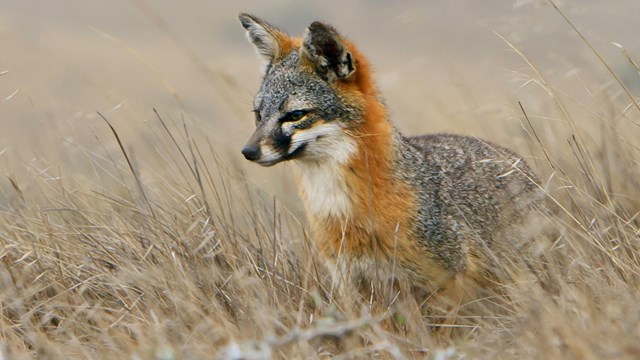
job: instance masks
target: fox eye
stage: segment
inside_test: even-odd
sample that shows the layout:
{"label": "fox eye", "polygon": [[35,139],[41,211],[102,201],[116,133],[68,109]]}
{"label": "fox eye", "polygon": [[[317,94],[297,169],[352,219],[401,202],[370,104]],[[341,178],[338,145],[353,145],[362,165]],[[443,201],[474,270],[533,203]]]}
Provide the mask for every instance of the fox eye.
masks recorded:
{"label": "fox eye", "polygon": [[280,120],[282,122],[293,121],[297,121],[303,118],[308,112],[307,110],[296,110],[289,112],[283,116]]}

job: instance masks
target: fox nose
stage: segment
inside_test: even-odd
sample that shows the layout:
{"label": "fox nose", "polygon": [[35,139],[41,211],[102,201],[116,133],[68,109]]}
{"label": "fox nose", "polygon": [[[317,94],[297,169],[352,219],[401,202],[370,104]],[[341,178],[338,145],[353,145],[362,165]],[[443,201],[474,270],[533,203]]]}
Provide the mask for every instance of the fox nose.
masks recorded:
{"label": "fox nose", "polygon": [[251,144],[246,144],[242,150],[242,153],[245,157],[247,160],[254,161],[259,159],[261,155],[261,153],[259,145],[255,143]]}

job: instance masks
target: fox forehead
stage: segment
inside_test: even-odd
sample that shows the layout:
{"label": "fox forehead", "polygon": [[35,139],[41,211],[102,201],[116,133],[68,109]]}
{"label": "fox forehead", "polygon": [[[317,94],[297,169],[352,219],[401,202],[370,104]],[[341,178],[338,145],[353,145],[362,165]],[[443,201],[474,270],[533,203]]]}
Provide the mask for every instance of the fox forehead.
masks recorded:
{"label": "fox forehead", "polygon": [[340,97],[333,87],[317,75],[299,67],[299,55],[298,51],[293,51],[280,61],[268,67],[259,91],[255,98],[254,105],[255,109],[259,111],[263,119],[268,119],[293,110],[313,110],[326,120],[344,119],[355,118],[354,109],[350,109],[342,102]]}

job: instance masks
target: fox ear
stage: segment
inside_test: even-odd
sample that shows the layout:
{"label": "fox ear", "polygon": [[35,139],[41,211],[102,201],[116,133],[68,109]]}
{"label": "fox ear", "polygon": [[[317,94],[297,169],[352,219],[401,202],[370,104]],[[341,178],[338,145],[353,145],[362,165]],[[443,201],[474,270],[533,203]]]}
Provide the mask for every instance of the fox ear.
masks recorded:
{"label": "fox ear", "polygon": [[303,45],[301,51],[303,58],[310,62],[320,76],[327,81],[332,81],[336,79],[343,79],[347,78],[355,72],[355,62],[345,43],[333,28],[320,22],[316,21],[308,27],[303,36]]}
{"label": "fox ear", "polygon": [[244,13],[240,13],[238,17],[242,25],[247,32],[248,39],[256,48],[258,54],[264,58],[268,64],[277,62],[291,47],[291,39],[287,34],[263,20],[255,16]]}

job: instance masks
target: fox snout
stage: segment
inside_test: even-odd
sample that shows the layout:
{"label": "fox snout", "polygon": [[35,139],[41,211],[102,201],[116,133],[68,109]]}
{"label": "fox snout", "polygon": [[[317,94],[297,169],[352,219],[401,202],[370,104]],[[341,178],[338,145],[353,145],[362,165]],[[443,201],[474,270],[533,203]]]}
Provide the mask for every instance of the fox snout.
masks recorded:
{"label": "fox snout", "polygon": [[271,166],[278,162],[282,161],[282,157],[276,152],[271,150],[271,147],[265,143],[267,143],[266,139],[260,126],[248,140],[241,151],[245,158],[250,161],[255,162],[263,166]]}
{"label": "fox snout", "polygon": [[271,166],[285,160],[293,158],[287,151],[290,138],[280,133],[279,131],[270,129],[264,126],[258,126],[255,132],[248,140],[241,151],[246,159],[264,166]]}
{"label": "fox snout", "polygon": [[247,160],[254,161],[256,161],[260,159],[261,155],[260,147],[258,143],[252,142],[248,142],[243,148],[241,152]]}
{"label": "fox snout", "polygon": [[283,161],[299,158],[306,146],[306,142],[305,144],[292,145],[296,147],[292,149],[291,138],[278,133],[274,136],[266,136],[258,129],[254,134],[247,142],[241,151],[246,159],[264,166],[271,166]]}
{"label": "fox snout", "polygon": [[344,129],[336,123],[327,123],[319,121],[308,129],[288,130],[283,131],[278,128],[272,132],[266,132],[260,126],[247,142],[241,151],[246,159],[257,163],[263,166],[271,166],[283,161],[291,160],[312,161],[336,161],[341,163],[346,161],[355,153],[357,145]]}

